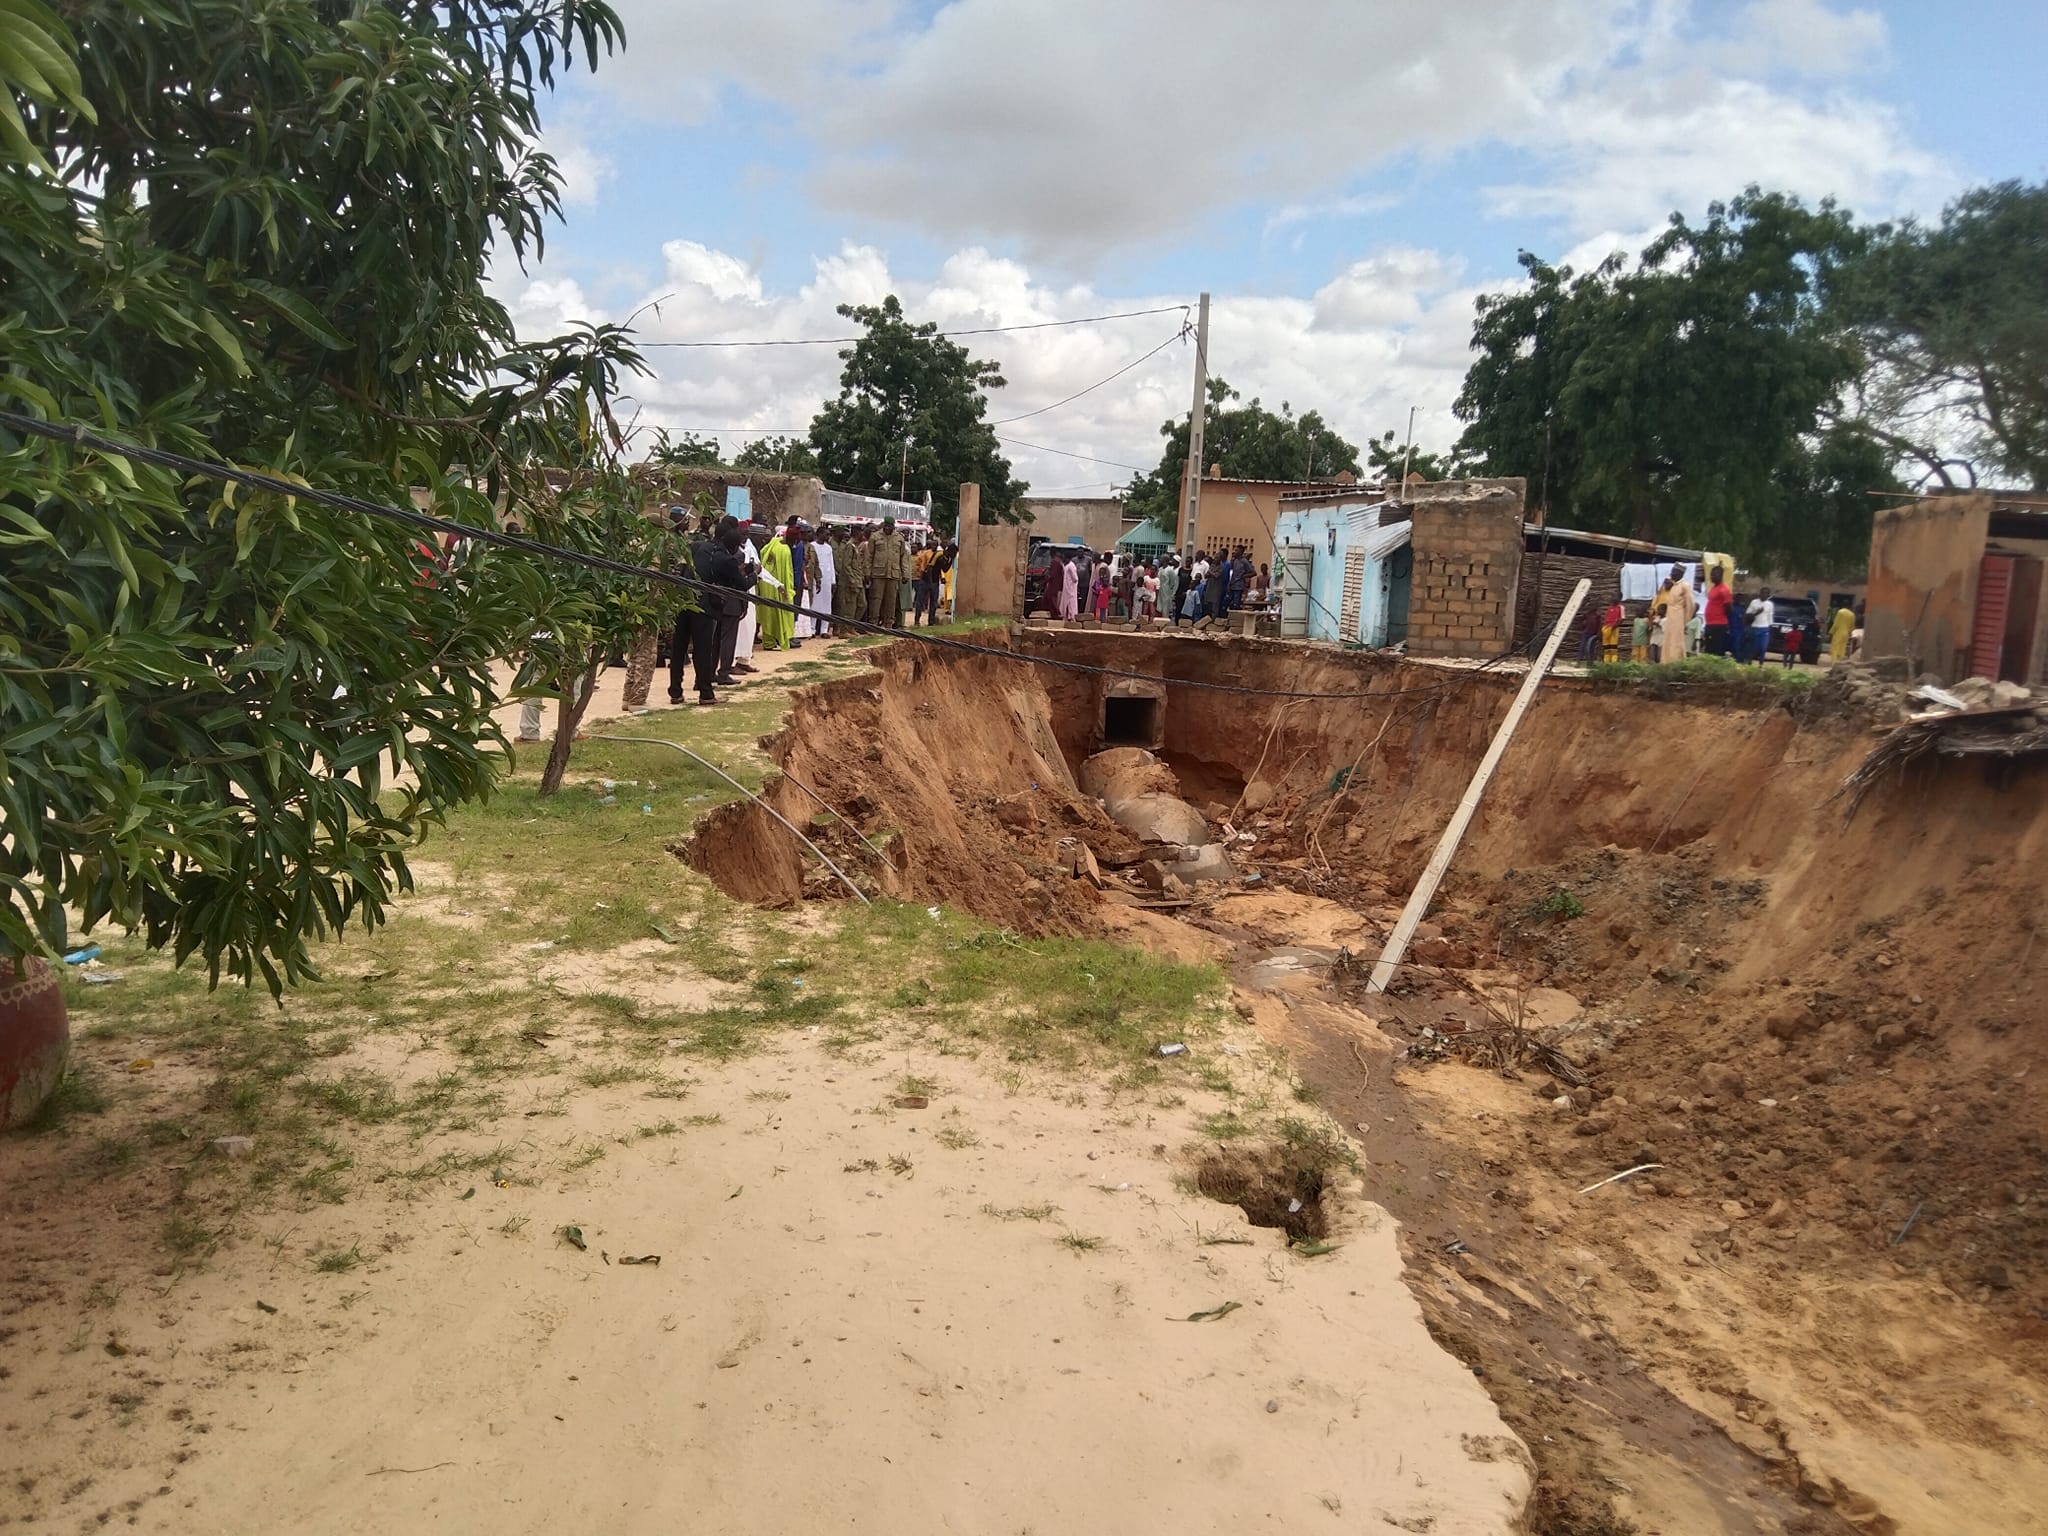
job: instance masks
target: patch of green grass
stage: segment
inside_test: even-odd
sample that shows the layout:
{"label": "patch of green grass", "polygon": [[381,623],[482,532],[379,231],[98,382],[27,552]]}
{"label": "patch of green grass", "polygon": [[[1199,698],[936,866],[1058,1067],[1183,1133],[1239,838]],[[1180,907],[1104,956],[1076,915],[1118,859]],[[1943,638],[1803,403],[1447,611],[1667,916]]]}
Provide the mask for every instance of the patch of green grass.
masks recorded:
{"label": "patch of green grass", "polygon": [[940,1091],[938,1082],[934,1079],[907,1074],[899,1080],[898,1091],[901,1095],[912,1096],[935,1097]]}
{"label": "patch of green grass", "polygon": [[341,1204],[346,1200],[348,1185],[342,1176],[354,1168],[354,1157],[345,1155],[324,1165],[302,1171],[295,1181],[295,1186],[301,1193],[326,1203]]}
{"label": "patch of green grass", "polygon": [[139,1150],[133,1140],[102,1136],[97,1139],[94,1148],[94,1164],[105,1175],[114,1175],[127,1172],[135,1166],[139,1157]]}
{"label": "patch of green grass", "polygon": [[562,1171],[573,1173],[590,1166],[606,1157],[606,1148],[599,1142],[589,1141],[565,1159],[562,1164]]}
{"label": "patch of green grass", "polygon": [[511,1143],[501,1142],[488,1149],[464,1150],[446,1150],[412,1167],[397,1172],[394,1177],[410,1183],[423,1183],[455,1175],[486,1170],[501,1170],[520,1156],[520,1148]]}
{"label": "patch of green grass", "polygon": [[1567,888],[1560,886],[1546,896],[1532,901],[1525,909],[1525,914],[1532,919],[1551,919],[1559,921],[1575,920],[1583,916],[1585,911],[1584,903]]}
{"label": "patch of green grass", "polygon": [[350,1272],[366,1261],[358,1242],[345,1249],[332,1249],[317,1258],[314,1267],[318,1273],[338,1274]]}
{"label": "patch of green grass", "polygon": [[1358,1167],[1356,1152],[1347,1139],[1330,1123],[1290,1116],[1281,1118],[1276,1127],[1279,1139],[1289,1150],[1292,1164],[1324,1171],[1340,1166],[1354,1169]]}
{"label": "patch of green grass", "polygon": [[[949,1029],[1000,1045],[1011,1060],[1075,1069],[1109,1060],[1140,1063],[1164,1035],[1179,1038],[1193,1024],[1214,1016],[1221,996],[1221,973],[1213,966],[1188,966],[1103,941],[1063,938],[1030,939],[947,914],[937,925],[920,909],[908,909],[914,916],[884,914],[866,924],[871,937],[879,924],[882,949],[894,948],[898,934],[912,955],[929,955],[935,925],[943,944],[924,979]],[[910,983],[898,980],[897,995]]]}
{"label": "patch of green grass", "polygon": [[985,1204],[980,1208],[982,1213],[1004,1221],[1025,1220],[1041,1222],[1051,1219],[1058,1208],[1051,1201],[1033,1204],[1007,1207],[999,1207],[993,1204]]}
{"label": "patch of green grass", "polygon": [[95,1071],[82,1062],[74,1062],[69,1066],[51,1094],[28,1120],[24,1129],[34,1135],[64,1130],[76,1116],[104,1113],[108,1102]]}
{"label": "patch of green grass", "polygon": [[980,1139],[974,1131],[964,1125],[942,1125],[933,1138],[942,1146],[952,1150],[963,1150],[980,1145]]}
{"label": "patch of green grass", "polygon": [[363,1124],[381,1124],[397,1118],[405,1108],[400,1095],[388,1079],[363,1069],[353,1069],[334,1078],[305,1080],[294,1083],[294,1092],[307,1104],[343,1119]]}
{"label": "patch of green grass", "polygon": [[166,1221],[161,1233],[165,1246],[178,1256],[184,1258],[211,1252],[217,1246],[220,1234],[191,1217],[181,1213],[173,1216]]}
{"label": "patch of green grass", "polygon": [[636,1127],[634,1134],[635,1139],[649,1139],[679,1134],[682,1128],[678,1123],[671,1119],[665,1118],[655,1123]]}
{"label": "patch of green grass", "polygon": [[595,1065],[585,1068],[577,1074],[579,1081],[590,1088],[602,1088],[645,1079],[650,1075],[645,1068],[625,1063],[614,1062]]}
{"label": "patch of green grass", "polygon": [[1199,1128],[1203,1134],[1219,1141],[1243,1139],[1254,1134],[1254,1126],[1238,1112],[1233,1110],[1215,1112],[1203,1117],[1199,1123]]}
{"label": "patch of green grass", "polygon": [[1062,1246],[1077,1253],[1098,1251],[1104,1247],[1106,1240],[1098,1236],[1086,1236],[1069,1231],[1055,1240]]}
{"label": "patch of green grass", "polygon": [[1725,657],[1698,654],[1667,665],[1624,661],[1591,663],[1586,673],[1596,686],[1696,693],[1717,691],[1724,695],[1747,695],[1759,702],[1769,702],[1814,686],[1816,674],[1775,664],[1744,665]]}
{"label": "patch of green grass", "polygon": [[521,1214],[512,1216],[493,1229],[502,1235],[509,1237],[519,1235],[527,1225],[529,1218],[525,1215]]}

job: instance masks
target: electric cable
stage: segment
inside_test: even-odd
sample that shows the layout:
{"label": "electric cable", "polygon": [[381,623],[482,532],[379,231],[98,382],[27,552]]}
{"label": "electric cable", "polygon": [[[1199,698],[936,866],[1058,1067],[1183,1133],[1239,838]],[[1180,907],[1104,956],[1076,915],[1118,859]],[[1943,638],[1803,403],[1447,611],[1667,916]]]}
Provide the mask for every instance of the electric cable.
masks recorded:
{"label": "electric cable", "polygon": [[791,613],[890,640],[908,640],[938,649],[1083,674],[1254,697],[1334,701],[1439,694],[1517,653],[1514,649],[1425,687],[1318,691],[1259,688],[1207,680],[1179,678],[976,644],[960,639],[836,616],[832,613],[658,569],[573,550],[495,528],[486,528],[293,481],[267,471],[247,469],[113,438],[81,423],[55,423],[0,409],[0,428],[201,478],[248,487],[394,523],[417,531],[473,540],[632,579],[647,580],[697,594],[741,597],[756,607]]}
{"label": "electric cable", "polygon": [[1181,329],[1139,357],[1128,363],[1111,374],[1060,400],[1041,408],[1015,416],[987,423],[992,427],[1007,425],[1050,412],[1068,404],[1111,382],[1141,365],[1175,342],[1184,340],[1190,331],[1184,323]]}
{"label": "electric cable", "polygon": [[[1012,333],[1102,323],[1178,312],[1186,316],[1188,305],[1179,304],[1127,312],[1007,325],[935,331],[932,336],[945,338]],[[693,340],[645,340],[636,342],[636,346],[695,349],[751,347],[777,347],[855,344],[870,338],[864,334],[859,336],[773,339]]]}

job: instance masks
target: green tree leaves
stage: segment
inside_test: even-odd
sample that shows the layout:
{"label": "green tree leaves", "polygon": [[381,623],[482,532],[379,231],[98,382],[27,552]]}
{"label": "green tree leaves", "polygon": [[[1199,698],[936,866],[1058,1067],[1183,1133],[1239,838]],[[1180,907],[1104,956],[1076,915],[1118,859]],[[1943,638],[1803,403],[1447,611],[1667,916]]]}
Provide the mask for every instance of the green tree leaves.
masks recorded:
{"label": "green tree leaves", "polygon": [[[1277,414],[1265,408],[1257,397],[1244,405],[1232,405],[1242,397],[1221,378],[1208,379],[1208,408],[1205,419],[1204,457],[1210,465],[1220,464],[1225,478],[1291,481],[1330,478],[1340,472],[1359,473],[1358,449],[1331,429],[1315,410],[1296,418],[1285,401]],[[1190,435],[1188,417],[1162,424],[1160,433],[1167,441],[1157,468],[1135,479],[1125,493],[1126,507],[1171,534],[1177,525],[1179,500]]]}
{"label": "green tree leaves", "polygon": [[1810,210],[1792,198],[1750,190],[1693,226],[1677,215],[1634,265],[1615,257],[1583,276],[1524,255],[1525,286],[1480,298],[1473,339],[1476,356],[1455,408],[1468,425],[1459,447],[1498,475],[1523,475],[1557,522],[1695,547],[1729,549],[1752,561],[1856,567],[1867,553],[1870,503],[1844,497],[1838,478],[1853,469],[1875,474],[1856,494],[1897,484],[1871,455],[1872,434],[1840,420],[1843,396],[1862,373],[1863,356],[1834,303],[1845,273],[1867,248],[1867,233],[1829,203]]}
{"label": "green tree leaves", "polygon": [[1975,479],[1978,466],[2037,491],[2048,491],[2048,186],[2010,181],[1969,191],[1946,209],[1938,228],[1908,223],[1877,231],[1873,255],[1854,275],[1849,312],[1874,362],[1867,396],[1878,425],[1894,448],[1944,482]]}
{"label": "green tree leaves", "polygon": [[[0,0],[0,404],[399,505],[415,493],[465,522],[495,519],[498,495],[537,461],[592,465],[618,436],[606,403],[620,371],[638,365],[622,335],[594,331],[519,350],[483,279],[494,242],[532,251],[559,196],[553,164],[535,150],[539,96],[576,55],[589,62],[620,39],[616,15],[596,0],[484,0],[367,6],[233,0],[142,0],[66,7],[70,34],[36,0]],[[455,804],[487,794],[503,761],[491,667],[536,628],[603,604],[510,551],[454,562],[407,530],[289,498],[222,487],[38,439],[0,434],[0,954],[59,943],[67,906],[86,922],[138,925],[182,959],[277,988],[310,972],[309,940],[355,921],[375,925],[424,829]]]}
{"label": "green tree leaves", "polygon": [[819,472],[816,452],[808,441],[787,437],[754,438],[734,457],[733,464],[735,468],[799,475],[814,475]]}
{"label": "green tree leaves", "polygon": [[832,486],[919,502],[930,493],[940,527],[951,527],[959,484],[979,482],[983,520],[1016,521],[1012,504],[1028,487],[1010,478],[1010,466],[986,420],[987,390],[1005,385],[997,363],[972,358],[966,349],[937,334],[936,324],[908,322],[896,296],[890,294],[881,305],[841,305],[837,313],[862,325],[868,334],[842,353],[841,395],[821,408],[809,431],[819,474]]}

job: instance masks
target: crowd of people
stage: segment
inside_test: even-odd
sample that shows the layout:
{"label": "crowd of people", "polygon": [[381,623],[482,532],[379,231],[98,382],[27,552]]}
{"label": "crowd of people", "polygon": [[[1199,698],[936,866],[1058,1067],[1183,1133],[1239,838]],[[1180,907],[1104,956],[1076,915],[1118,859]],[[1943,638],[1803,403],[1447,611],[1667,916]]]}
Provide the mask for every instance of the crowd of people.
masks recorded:
{"label": "crowd of people", "polygon": [[1201,627],[1239,609],[1263,610],[1272,602],[1272,578],[1269,566],[1252,562],[1249,550],[1241,547],[1222,555],[1169,553],[1159,560],[1142,560],[1115,550],[1099,554],[1084,548],[1050,550],[1042,600],[1045,611],[1068,622],[1087,614],[1101,622],[1166,620],[1175,625],[1186,623]]}
{"label": "crowd of people", "polygon": [[[1591,661],[1596,653],[1605,662],[1665,663],[1702,653],[1762,665],[1775,647],[1785,667],[1792,667],[1809,647],[1801,625],[1778,623],[1778,606],[1767,586],[1745,604],[1736,599],[1725,568],[1716,564],[1707,571],[1704,597],[1694,590],[1683,565],[1673,565],[1651,600],[1630,602],[1618,597],[1581,625],[1580,661]],[[1852,607],[1841,605],[1830,614],[1814,645],[1824,643],[1832,661],[1847,660],[1859,622]]]}
{"label": "crowd of people", "polygon": [[[699,515],[693,528],[686,508],[670,508],[671,528],[684,539],[671,570],[723,590],[724,597],[695,593],[684,598],[668,646],[670,704],[681,704],[692,681],[698,704],[716,704],[718,686],[735,686],[741,676],[753,672],[753,651],[799,649],[806,639],[828,637],[836,624],[890,627],[938,623],[951,609],[957,542],[905,536],[890,517],[877,526],[816,526],[795,516],[759,545],[736,517],[709,512]],[[644,709],[659,655],[660,635],[649,632],[637,637],[628,655],[624,707]]]}

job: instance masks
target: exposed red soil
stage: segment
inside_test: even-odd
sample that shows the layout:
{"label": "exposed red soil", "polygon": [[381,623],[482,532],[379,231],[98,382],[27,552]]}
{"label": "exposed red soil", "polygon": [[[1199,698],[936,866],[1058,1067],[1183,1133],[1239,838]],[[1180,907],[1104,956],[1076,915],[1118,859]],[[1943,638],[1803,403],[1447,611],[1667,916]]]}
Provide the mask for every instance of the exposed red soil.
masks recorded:
{"label": "exposed red soil", "polygon": [[[1298,1065],[1335,1114],[1413,1139],[1367,1147],[1375,1168],[1425,1172],[1374,1191],[1410,1227],[1419,1293],[1443,1337],[1484,1371],[1545,1472],[1537,1531],[1619,1530],[1620,1509],[1667,1531],[2022,1529],[2047,1486],[2048,1450],[2030,1403],[2048,1382],[2048,1190],[2040,1177],[2048,1111],[2030,1086],[2043,1049],[2048,906],[2048,769],[1942,761],[1872,796],[1849,822],[1830,795],[1872,744],[1865,726],[1712,700],[1654,699],[1553,683],[1522,726],[1397,989],[1369,1004],[1339,982],[1331,1009],[1291,1023]],[[1239,858],[1268,882],[1386,921],[1419,871],[1509,702],[1516,680],[1268,643],[1084,634],[1026,635],[1017,644],[1166,677],[1380,696],[1294,703],[1203,689],[1170,690],[1164,753],[1195,803],[1255,835]],[[1101,678],[998,661],[942,659],[896,647],[873,676],[808,691],[774,748],[778,760],[828,800],[862,806],[870,832],[900,834],[883,886],[1035,932],[1091,930],[1103,896],[1071,874],[1063,837],[1111,846],[1117,835],[1068,774],[1099,742]],[[1422,1064],[1434,1041],[1492,1023],[1470,988],[1510,977],[1567,990],[1584,1005],[1559,1043],[1590,1081],[1564,1109],[1541,1070]],[[729,810],[706,824],[691,855],[736,896],[794,901],[807,879],[790,842],[754,810]],[[1426,1048],[1368,1077],[1360,1045],[1387,1037]],[[1664,1165],[1583,1203],[1570,1192],[1640,1161]],[[1697,1489],[1616,1494],[1647,1465]],[[785,785],[772,798],[794,820],[818,808]],[[1248,953],[1289,933],[1233,932]]]}

